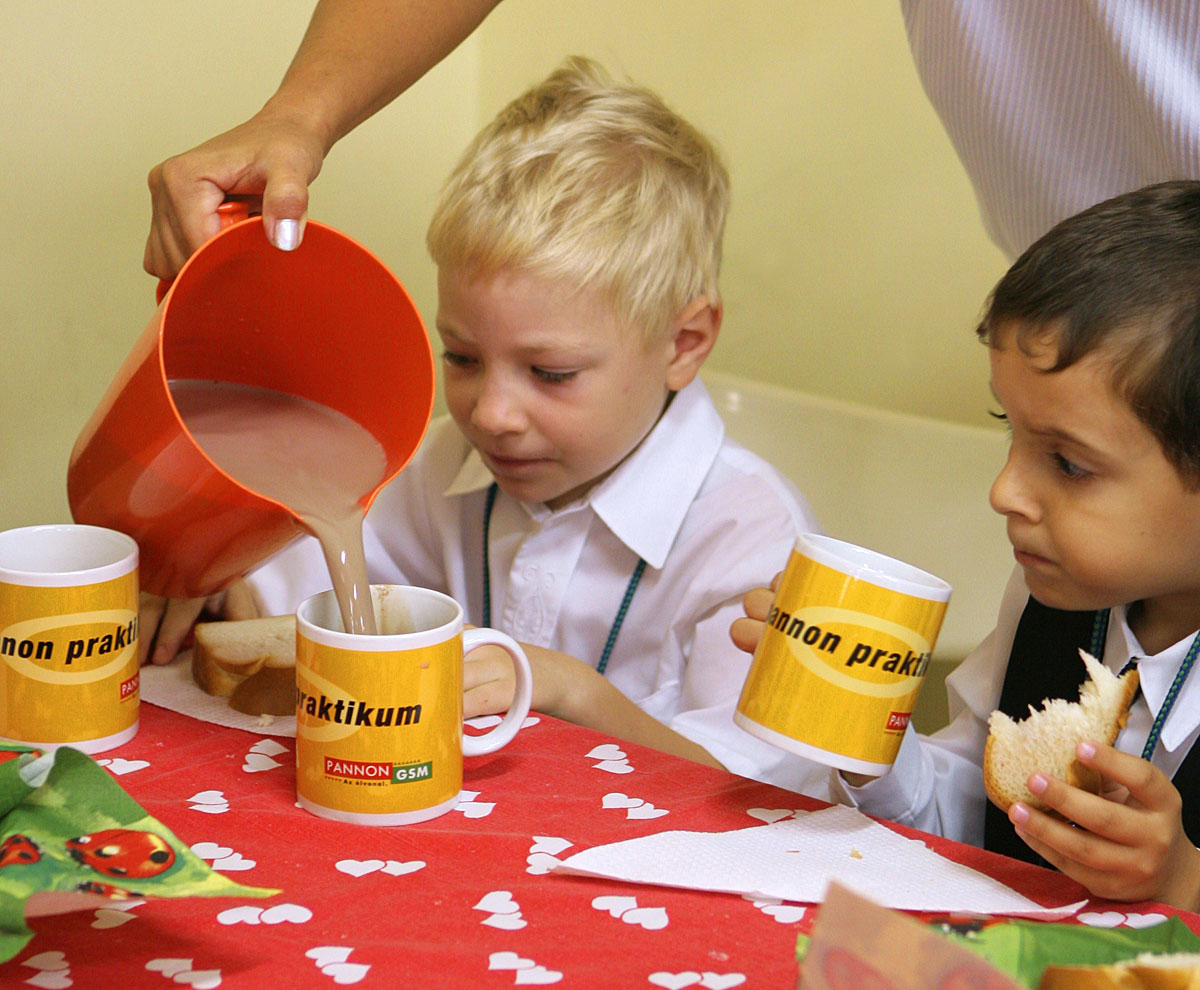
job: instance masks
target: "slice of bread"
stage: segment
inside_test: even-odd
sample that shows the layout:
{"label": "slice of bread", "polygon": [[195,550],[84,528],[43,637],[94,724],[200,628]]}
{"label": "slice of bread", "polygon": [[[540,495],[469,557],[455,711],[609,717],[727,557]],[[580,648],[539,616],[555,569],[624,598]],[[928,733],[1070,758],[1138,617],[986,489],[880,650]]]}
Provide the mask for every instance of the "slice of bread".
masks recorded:
{"label": "slice of bread", "polygon": [[1186,954],[1155,955],[1147,953],[1130,960],[1108,965],[1084,966],[1057,965],[1045,968],[1037,990],[1200,990],[1200,955]]}
{"label": "slice of bread", "polygon": [[202,689],[211,695],[230,698],[231,707],[248,714],[285,715],[295,712],[295,615],[285,615],[247,620],[200,623],[195,626],[192,665],[193,678]]}
{"label": "slice of bread", "polygon": [[1112,744],[1126,721],[1128,708],[1134,697],[1138,683],[1136,670],[1131,670],[1118,677],[1090,655],[1080,650],[1090,678],[1082,684],[1078,703],[1056,698],[1044,701],[1040,711],[1030,707],[1030,715],[1018,722],[998,710],[991,713],[983,763],[985,789],[990,800],[1005,812],[1017,800],[1039,809],[1042,803],[1028,791],[1026,782],[1033,773],[1039,771],[1095,793],[1100,791],[1100,777],[1075,760],[1077,744],[1086,740]]}

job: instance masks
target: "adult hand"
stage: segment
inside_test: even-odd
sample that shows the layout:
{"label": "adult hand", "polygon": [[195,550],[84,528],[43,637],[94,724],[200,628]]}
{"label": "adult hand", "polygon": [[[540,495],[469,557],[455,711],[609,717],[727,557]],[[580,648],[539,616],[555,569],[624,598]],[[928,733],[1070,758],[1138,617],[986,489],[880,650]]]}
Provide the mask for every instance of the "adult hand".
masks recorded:
{"label": "adult hand", "polygon": [[152,220],[143,260],[145,271],[162,279],[172,279],[192,253],[221,229],[217,209],[229,195],[260,197],[265,233],[272,244],[286,251],[300,245],[308,206],[308,186],[322,169],[326,146],[300,118],[265,109],[255,117],[189,151],[156,165],[147,176],[152,200]]}

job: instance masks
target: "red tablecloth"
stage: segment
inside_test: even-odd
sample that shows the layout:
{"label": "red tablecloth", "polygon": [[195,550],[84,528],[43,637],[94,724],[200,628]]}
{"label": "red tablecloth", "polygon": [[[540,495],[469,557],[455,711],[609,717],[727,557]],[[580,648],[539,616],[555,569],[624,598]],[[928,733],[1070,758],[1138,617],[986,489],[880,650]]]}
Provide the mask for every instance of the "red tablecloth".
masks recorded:
{"label": "red tablecloth", "polygon": [[[422,825],[386,829],[341,824],[314,817],[294,805],[294,742],[216,726],[143,704],[140,732],[130,744],[98,757],[141,805],[233,880],[283,890],[273,899],[154,899],[125,912],[106,909],[36,919],[36,936],[22,954],[0,968],[0,986],[56,988],[337,988],[558,986],[576,988],[649,987],[792,987],[797,973],[792,953],[798,932],[810,930],[815,908],[755,904],[740,896],[645,886],[544,873],[549,857],[672,828],[722,832],[766,821],[765,811],[819,807],[818,802],[545,717],[521,731],[506,750],[466,761],[463,801],[455,811]],[[925,837],[934,850],[999,878],[1044,905],[1084,899],[1087,893],[1063,876],[934,837]],[[625,807],[605,807],[603,797],[616,792],[640,799],[666,815],[632,818]],[[1158,906],[1093,902],[1088,909],[1123,913],[1176,912]],[[601,897],[635,898],[611,913]],[[1186,915],[1187,924],[1200,933],[1200,917]]]}

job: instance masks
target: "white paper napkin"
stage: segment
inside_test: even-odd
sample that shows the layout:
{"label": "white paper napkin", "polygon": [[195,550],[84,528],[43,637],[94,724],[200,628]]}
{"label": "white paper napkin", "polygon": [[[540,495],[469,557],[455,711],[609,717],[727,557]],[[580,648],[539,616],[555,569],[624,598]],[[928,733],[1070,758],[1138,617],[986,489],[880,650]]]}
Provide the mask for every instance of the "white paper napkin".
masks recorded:
{"label": "white paper napkin", "polygon": [[992,878],[936,854],[919,840],[908,839],[848,807],[835,806],[771,824],[720,833],[670,831],[587,849],[562,861],[553,871],[650,884],[724,892],[803,903],[820,903],[832,880],[884,906],[899,910],[934,912],[963,912],[1049,919],[1065,917],[1077,912],[1087,901],[1046,909]]}
{"label": "white paper napkin", "polygon": [[208,695],[196,685],[191,673],[191,651],[182,654],[169,664],[160,666],[148,664],[140,667],[140,700],[208,722],[267,735],[296,737],[296,716],[247,715],[230,708],[228,699]]}

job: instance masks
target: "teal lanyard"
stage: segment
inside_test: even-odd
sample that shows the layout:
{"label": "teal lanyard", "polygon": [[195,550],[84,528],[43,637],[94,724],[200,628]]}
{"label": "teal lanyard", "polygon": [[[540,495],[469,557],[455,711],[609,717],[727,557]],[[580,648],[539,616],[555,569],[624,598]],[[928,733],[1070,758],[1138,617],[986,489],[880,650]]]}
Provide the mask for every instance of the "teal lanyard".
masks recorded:
{"label": "teal lanyard", "polygon": [[[1200,633],[1196,634],[1181,665],[1154,720],[1142,752],[1142,759],[1150,760],[1157,746],[1163,726],[1179,695],[1200,651]],[[1102,658],[1109,624],[1109,610],[1105,609],[1097,612],[1093,628],[1091,654],[1098,659]],[[1135,666],[1138,658],[1132,658],[1126,667]]]}
{"label": "teal lanyard", "polygon": [[[646,566],[645,560],[639,557],[632,574],[606,640],[597,669],[598,673],[604,674],[621,628]],[[490,521],[498,489],[497,484],[493,482],[489,487],[486,496],[483,521],[483,626],[491,626],[490,562],[489,547]]]}

